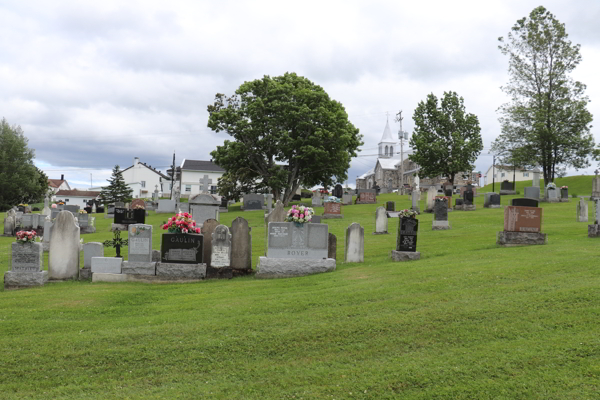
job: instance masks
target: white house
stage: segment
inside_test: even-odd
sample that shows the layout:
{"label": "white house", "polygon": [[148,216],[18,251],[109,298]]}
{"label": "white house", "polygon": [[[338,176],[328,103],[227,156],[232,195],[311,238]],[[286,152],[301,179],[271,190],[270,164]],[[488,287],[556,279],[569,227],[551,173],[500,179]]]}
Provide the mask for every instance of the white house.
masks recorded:
{"label": "white house", "polygon": [[[516,167],[505,165],[493,165],[489,167],[484,176],[484,185],[490,184],[494,181],[497,182],[501,182],[505,180],[512,182],[513,180],[513,173],[515,181],[525,181],[533,179],[533,169],[527,169],[522,167],[516,166]],[[495,173],[495,179],[493,178]]]}
{"label": "white house", "polygon": [[59,190],[55,195],[57,201],[63,200],[67,205],[78,205],[82,208],[86,207],[88,201],[99,198],[100,192],[92,191],[82,191],[75,189],[71,190]]}
{"label": "white house", "polygon": [[181,193],[181,197],[189,197],[202,192],[203,188],[204,177],[207,176],[208,184],[208,191],[213,194],[217,194],[217,188],[218,180],[226,171],[212,161],[192,160],[184,159],[181,165],[179,175],[179,180]]}
{"label": "white house", "polygon": [[55,197],[56,193],[60,190],[71,190],[71,189],[68,183],[64,178],[64,174],[62,174],[60,179],[48,179],[48,185],[49,189],[53,192],[53,194],[51,198],[52,201],[55,201]]}
{"label": "white house", "polygon": [[133,198],[150,198],[157,186],[160,193],[170,193],[170,179],[168,176],[146,164],[147,163],[140,162],[138,157],[134,157],[134,165],[122,170],[122,175],[125,182],[133,191]]}

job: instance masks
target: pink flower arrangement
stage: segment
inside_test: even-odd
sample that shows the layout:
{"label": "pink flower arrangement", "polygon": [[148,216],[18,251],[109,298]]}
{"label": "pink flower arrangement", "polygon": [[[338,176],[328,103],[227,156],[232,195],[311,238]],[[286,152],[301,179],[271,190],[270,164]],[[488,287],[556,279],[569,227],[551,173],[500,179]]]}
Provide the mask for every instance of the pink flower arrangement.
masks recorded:
{"label": "pink flower arrangement", "polygon": [[20,231],[16,233],[16,238],[17,242],[22,243],[34,243],[37,236],[37,232],[34,230],[30,230],[32,231]]}
{"label": "pink flower arrangement", "polygon": [[185,212],[183,213],[179,213],[172,217],[163,225],[162,224],[162,229],[166,230],[170,233],[199,233],[201,232],[200,228],[196,227],[196,222],[192,218],[191,214]]}
{"label": "pink flower arrangement", "polygon": [[286,221],[290,222],[294,222],[298,224],[302,224],[306,222],[310,222],[312,218],[314,212],[312,208],[301,205],[299,206],[293,205],[291,209],[287,211]]}

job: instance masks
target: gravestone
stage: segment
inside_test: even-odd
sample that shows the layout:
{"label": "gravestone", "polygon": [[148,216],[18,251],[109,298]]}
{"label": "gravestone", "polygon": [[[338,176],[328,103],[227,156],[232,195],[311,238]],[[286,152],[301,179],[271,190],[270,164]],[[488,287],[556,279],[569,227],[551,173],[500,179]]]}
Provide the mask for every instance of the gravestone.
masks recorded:
{"label": "gravestone", "polygon": [[583,198],[582,197],[577,205],[577,221],[580,222],[588,222],[588,202]]}
{"label": "gravestone", "polygon": [[539,186],[534,186],[532,187],[525,187],[524,190],[524,197],[529,198],[536,199],[540,200],[540,190]]}
{"label": "gravestone", "polygon": [[41,243],[37,242],[29,243],[12,242],[11,247],[12,253],[11,270],[4,273],[4,288],[8,289],[24,287],[39,286],[44,285],[48,279],[48,272],[43,270],[43,251]]}
{"label": "gravestone", "polygon": [[448,182],[443,185],[443,192],[446,197],[452,197],[453,193],[453,184],[452,184]]}
{"label": "gravestone", "polygon": [[51,211],[51,215],[50,215],[52,220],[54,220],[62,210],[58,208],[52,208]]}
{"label": "gravestone", "polygon": [[208,269],[211,265],[212,243],[212,237],[213,233],[217,226],[219,226],[219,222],[215,219],[207,219],[202,227],[202,233],[204,237],[203,250],[204,254],[203,257],[203,261],[207,266],[207,274],[210,275]]}
{"label": "gravestone", "polygon": [[417,241],[418,225],[419,221],[415,218],[408,218],[404,217],[399,219],[397,238],[396,249],[391,251],[391,257],[393,261],[403,261],[416,260],[420,259],[420,252],[416,252]]}
{"label": "gravestone", "polygon": [[89,242],[82,245],[84,256],[84,263],[83,268],[79,270],[79,279],[84,280],[91,279],[92,275],[91,265],[93,257],[104,257],[104,247],[102,243],[98,242]]}
{"label": "gravestone", "polygon": [[347,205],[351,205],[353,200],[352,194],[346,193],[345,192],[342,196],[342,204]]}
{"label": "gravestone", "polygon": [[337,250],[337,238],[333,233],[329,233],[328,236],[328,258],[331,259],[337,260],[336,252]]}
{"label": "gravestone", "polygon": [[388,234],[388,219],[386,210],[385,208],[381,206],[377,208],[375,215],[376,219],[375,224],[375,232],[372,234]]}
{"label": "gravestone", "polygon": [[345,262],[364,262],[364,229],[357,223],[353,223],[346,229]]}
{"label": "gravestone", "polygon": [[467,185],[466,189],[463,193],[463,197],[464,205],[469,206],[473,205],[474,199],[474,195],[473,186],[471,185]]}
{"label": "gravestone", "polygon": [[464,204],[464,200],[459,198],[458,197],[455,201],[454,208],[452,209],[457,210],[463,210]]}
{"label": "gravestone", "polygon": [[15,232],[15,218],[11,215],[12,216],[7,216],[4,221],[4,235],[7,236],[13,236]]}
{"label": "gravestone", "polygon": [[451,228],[448,219],[448,209],[447,202],[448,204],[448,199],[444,197],[440,198],[436,198],[435,202],[434,211],[434,216],[432,228],[434,230],[446,230]]}
{"label": "gravestone", "polygon": [[[115,207],[114,212],[114,218],[113,223],[119,225],[125,225],[140,223],[136,218],[134,211],[126,208]],[[122,229],[124,230],[127,228],[125,227]]]}
{"label": "gravestone", "polygon": [[504,180],[501,184],[500,195],[515,195],[516,193],[513,182],[507,181],[509,180]]}
{"label": "gravestone", "polygon": [[48,269],[48,275],[49,279],[69,279],[78,277],[79,273],[79,265],[80,259],[79,255],[80,235],[80,230],[75,221],[75,218],[70,211],[62,210],[58,215],[52,228],[52,239],[49,246]]}
{"label": "gravestone", "polygon": [[569,200],[568,188],[561,188],[560,191],[560,201],[563,202],[568,202]]}
{"label": "gravestone", "polygon": [[[161,263],[170,264],[203,264],[203,234],[195,234],[163,233],[161,247]],[[157,268],[157,276],[158,274],[158,266]]]}
{"label": "gravestone", "polygon": [[178,203],[178,208],[177,213],[190,213],[190,204],[188,203]]}
{"label": "gravestone", "polygon": [[535,187],[540,187],[540,176],[541,170],[540,172],[539,168],[535,167],[532,172],[533,173],[532,186]]}
{"label": "gravestone", "polygon": [[232,223],[231,231],[232,239],[231,267],[237,272],[248,273],[252,270],[251,265],[252,246],[251,229],[249,226],[248,221],[238,216]]}
{"label": "gravestone", "polygon": [[341,211],[342,206],[341,203],[333,202],[325,202],[324,205],[324,212],[322,216],[322,219],[339,219],[343,218],[343,214],[342,216]]}
{"label": "gravestone", "polygon": [[414,191],[411,193],[411,197],[412,203],[411,208],[412,210],[418,212],[416,213],[420,213],[419,201],[420,197],[420,193],[416,191]]}
{"label": "gravestone", "polygon": [[395,212],[395,201],[387,201],[386,204],[386,211]]}
{"label": "gravestone", "polygon": [[133,199],[130,205],[130,209],[140,209],[140,208],[145,210],[146,206],[146,204],[144,200],[137,198],[138,199]]}
{"label": "gravestone", "polygon": [[[230,266],[231,262],[231,235],[227,226],[223,225],[218,225],[214,230],[212,236],[212,250],[211,265],[209,269],[207,266],[207,277],[232,278],[232,270]],[[214,275],[213,272],[217,272]]]}
{"label": "gravestone", "polygon": [[321,223],[321,216],[317,215],[313,215],[311,219],[311,223]]}
{"label": "gravestone", "polygon": [[223,196],[221,196],[221,202],[219,207],[219,211],[220,213],[224,213],[228,212],[228,204],[229,202],[227,197]]}
{"label": "gravestone", "polygon": [[541,233],[542,208],[534,207],[512,206],[507,206],[504,211],[504,231],[498,232],[497,239],[497,244],[505,247],[523,245],[542,245],[547,243],[547,239],[546,234]]}
{"label": "gravestone", "polygon": [[122,266],[123,262],[121,257],[92,257],[91,262],[91,267],[92,277],[95,282],[94,275],[99,274],[122,274]]}
{"label": "gravestone", "polygon": [[270,193],[266,195],[267,214],[271,213],[272,209],[273,198],[273,194]]}
{"label": "gravestone", "polygon": [[87,214],[79,213],[77,216],[77,221],[80,228],[87,227],[89,224],[89,214]]}
{"label": "gravestone", "polygon": [[538,207],[539,202],[537,199],[523,198],[514,198],[516,199],[512,199],[511,204],[512,206],[531,207]]}
{"label": "gravestone", "polygon": [[343,188],[341,184],[336,184],[333,190],[333,196],[337,197],[337,198],[341,199],[343,195]]}
{"label": "gravestone", "polygon": [[590,225],[588,225],[588,237],[600,237],[600,200],[596,200],[594,201],[595,205],[595,214],[594,223]]}
{"label": "gravestone", "polygon": [[376,204],[377,200],[376,202],[377,190],[375,189],[359,189],[356,201],[356,204]]}
{"label": "gravestone", "polygon": [[311,197],[311,205],[313,208],[316,207],[320,207],[324,204],[322,204],[322,200],[323,200],[321,196],[316,196],[313,195],[312,199]]}
{"label": "gravestone", "polygon": [[173,214],[177,212],[176,204],[176,200],[174,199],[159,199],[158,202],[158,208],[155,213],[169,213]]}
{"label": "gravestone", "polygon": [[21,218],[21,229],[24,230],[28,230],[33,229],[33,215],[31,214],[24,214]]}
{"label": "gravestone", "polygon": [[594,201],[598,199],[600,199],[600,176],[598,176],[598,170],[595,170],[595,176],[593,179],[592,184],[593,182],[592,192],[590,200]]}
{"label": "gravestone", "polygon": [[152,242],[153,226],[144,224],[131,224],[128,228],[128,262],[151,263],[152,261]]}
{"label": "gravestone", "polygon": [[430,187],[427,192],[427,194],[425,212],[433,212],[435,203],[435,199],[437,194],[437,189],[434,187]]}
{"label": "gravestone", "polygon": [[248,211],[263,210],[264,208],[264,195],[260,194],[246,194],[243,198],[243,207],[244,211]]}
{"label": "gravestone", "polygon": [[[274,210],[265,217],[265,254],[266,256],[268,241],[268,224],[271,222],[284,222],[287,214],[281,201],[277,200]],[[315,216],[313,216],[311,221],[315,224]]]}
{"label": "gravestone", "polygon": [[335,260],[328,258],[328,225],[311,223],[297,224],[289,222],[269,223],[268,230],[268,248],[266,257],[259,257],[256,278],[270,278],[293,277],[331,271],[335,270]]}
{"label": "gravestone", "polygon": [[545,200],[548,202],[557,202],[559,201],[558,196],[558,194],[556,189],[546,187],[545,192]]}
{"label": "gravestone", "polygon": [[500,208],[501,206],[501,197],[499,194],[495,193],[493,193],[490,197],[490,208]]}
{"label": "gravestone", "polygon": [[42,243],[44,252],[45,251],[49,251],[51,236],[51,234],[53,223],[50,218],[51,217],[47,217],[44,222],[43,242]]}
{"label": "gravestone", "polygon": [[44,199],[44,206],[40,214],[46,216],[51,214],[51,210],[49,206],[49,198],[47,195]]}
{"label": "gravestone", "polygon": [[64,208],[64,210],[69,211],[76,217],[78,215],[80,208],[80,206],[76,205],[65,205]]}
{"label": "gravestone", "polygon": [[189,208],[193,218],[198,226],[202,226],[206,220],[211,219],[219,220],[219,212],[220,202],[215,195],[202,193],[195,195],[189,199]]}

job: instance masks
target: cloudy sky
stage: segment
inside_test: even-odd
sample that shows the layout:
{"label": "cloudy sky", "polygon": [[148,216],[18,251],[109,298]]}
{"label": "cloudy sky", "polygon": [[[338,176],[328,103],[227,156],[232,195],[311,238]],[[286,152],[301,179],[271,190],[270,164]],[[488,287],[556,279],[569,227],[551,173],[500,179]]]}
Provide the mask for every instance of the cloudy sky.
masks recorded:
{"label": "cloudy sky", "polygon": [[[211,151],[229,137],[224,133],[215,134],[207,126],[207,107],[218,93],[232,94],[242,82],[293,71],[312,80],[345,106],[351,122],[361,130],[365,144],[349,170],[349,183],[374,165],[376,149],[389,112],[393,133],[399,129],[392,117],[403,109],[405,131],[413,131],[412,115],[416,105],[430,93],[441,96],[444,91],[454,90],[464,97],[466,109],[479,117],[485,149],[477,162],[477,169],[485,171],[493,160],[487,150],[499,132],[496,109],[507,100],[499,87],[508,81],[508,60],[497,48],[499,36],[506,36],[515,22],[540,5],[539,1],[352,1],[155,1],[0,1],[0,116],[22,127],[36,153],[36,162],[53,179],[64,173],[72,187],[83,188],[105,184],[115,163],[126,169],[135,157],[164,171],[171,162],[174,150],[179,164],[183,158],[207,160]],[[587,85],[591,114],[600,119],[600,28],[600,1],[580,0],[575,2],[547,1],[543,4],[565,25],[572,41],[581,45],[582,62],[573,76]],[[591,173],[596,164],[586,170],[571,173]],[[593,129],[597,143],[600,139]]]}

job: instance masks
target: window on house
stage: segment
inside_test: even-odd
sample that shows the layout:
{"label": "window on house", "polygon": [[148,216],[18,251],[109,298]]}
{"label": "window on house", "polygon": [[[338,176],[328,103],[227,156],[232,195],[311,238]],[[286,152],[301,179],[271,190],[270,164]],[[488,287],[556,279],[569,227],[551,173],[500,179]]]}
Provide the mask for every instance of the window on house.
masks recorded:
{"label": "window on house", "polygon": [[145,181],[141,181],[141,187],[144,188],[146,187],[146,182]]}
{"label": "window on house", "polygon": [[501,173],[501,177],[505,177],[505,173]]}
{"label": "window on house", "polygon": [[524,172],[523,175],[525,177],[529,177],[529,172]]}
{"label": "window on house", "polygon": [[191,191],[191,185],[185,185],[185,191],[186,193],[190,193]]}

